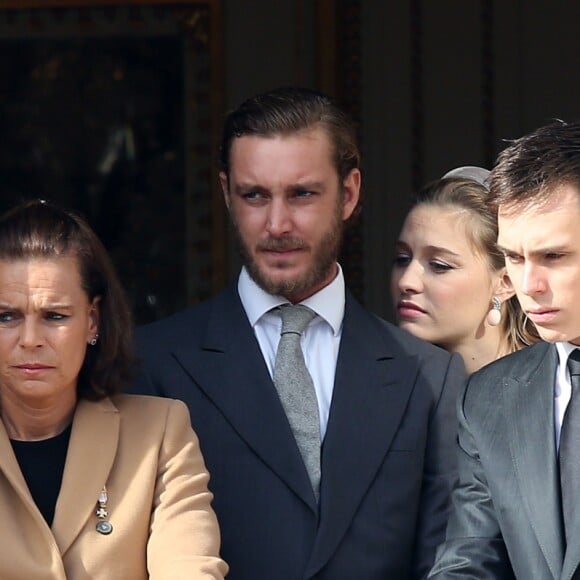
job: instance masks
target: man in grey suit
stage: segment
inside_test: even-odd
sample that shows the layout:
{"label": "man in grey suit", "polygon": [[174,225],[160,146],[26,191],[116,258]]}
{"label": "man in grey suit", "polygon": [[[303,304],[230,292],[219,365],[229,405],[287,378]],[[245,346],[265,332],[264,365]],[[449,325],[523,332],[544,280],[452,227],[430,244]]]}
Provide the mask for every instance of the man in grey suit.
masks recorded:
{"label": "man in grey suit", "polygon": [[517,140],[501,153],[491,178],[491,196],[498,208],[499,230],[498,244],[505,255],[507,270],[526,315],[534,323],[544,341],[499,360],[473,375],[459,399],[459,484],[453,494],[453,509],[448,526],[446,541],[440,549],[430,578],[451,578],[545,580],[580,579],[580,510],[575,507],[580,501],[580,439],[580,391],[578,348],[580,344],[580,124],[557,121]]}
{"label": "man in grey suit", "polygon": [[[222,534],[222,557],[229,563],[231,580],[408,580],[426,576],[444,534],[450,490],[456,477],[454,445],[456,434],[455,400],[465,375],[459,358],[417,339],[366,311],[347,290],[337,259],[344,225],[358,209],[360,194],[360,159],[353,122],[329,98],[309,90],[277,89],[250,99],[226,117],[221,149],[221,187],[245,264],[237,281],[217,297],[138,331],[137,345],[144,364],[135,390],[182,399],[188,404],[211,477],[210,484]],[[289,370],[288,362],[278,365],[283,313],[297,305],[312,318],[301,335],[293,385],[310,386],[312,396],[281,395],[279,369]],[[311,381],[296,380],[305,362]],[[318,440],[304,444],[305,432]]]}

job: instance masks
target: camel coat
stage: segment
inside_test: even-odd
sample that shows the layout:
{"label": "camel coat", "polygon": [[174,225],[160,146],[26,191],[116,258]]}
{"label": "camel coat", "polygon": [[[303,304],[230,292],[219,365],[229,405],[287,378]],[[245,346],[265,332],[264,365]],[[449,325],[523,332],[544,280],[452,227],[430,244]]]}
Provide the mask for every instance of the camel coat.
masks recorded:
{"label": "camel coat", "polygon": [[[51,529],[46,523],[31,496],[20,470],[4,426],[0,421],[0,508],[2,529],[0,543],[0,579],[5,580],[145,580],[222,579],[228,567],[218,556],[220,543],[218,525],[210,504],[213,495],[207,490],[208,476],[187,409],[182,402],[142,396],[120,395],[97,402],[80,401],[75,412],[62,483]],[[103,535],[96,530],[99,493],[106,484],[108,520],[113,528],[109,535]]]}

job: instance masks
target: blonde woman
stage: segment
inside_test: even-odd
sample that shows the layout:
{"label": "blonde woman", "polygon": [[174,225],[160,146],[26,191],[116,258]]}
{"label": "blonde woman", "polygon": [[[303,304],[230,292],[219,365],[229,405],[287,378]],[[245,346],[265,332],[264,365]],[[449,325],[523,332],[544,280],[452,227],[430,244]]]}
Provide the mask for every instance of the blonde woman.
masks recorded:
{"label": "blonde woman", "polygon": [[497,218],[494,210],[487,205],[488,190],[486,182],[489,171],[476,167],[462,167],[448,173],[441,179],[425,187],[416,198],[405,220],[396,245],[396,252],[391,278],[391,292],[397,320],[400,327],[421,338],[462,356],[468,373],[472,373],[492,361],[536,341],[537,335],[532,325],[528,324],[520,308],[505,269],[504,256],[496,249],[497,231]]}

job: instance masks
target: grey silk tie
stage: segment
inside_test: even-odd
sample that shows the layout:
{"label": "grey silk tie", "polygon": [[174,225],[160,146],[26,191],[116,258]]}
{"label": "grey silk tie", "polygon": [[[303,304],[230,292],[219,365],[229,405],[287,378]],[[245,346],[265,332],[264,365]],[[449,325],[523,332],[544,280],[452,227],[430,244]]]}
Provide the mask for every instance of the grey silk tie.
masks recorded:
{"label": "grey silk tie", "polygon": [[308,324],[316,315],[311,309],[302,305],[288,305],[279,308],[282,321],[281,335],[276,355],[274,371],[274,383],[290,424],[309,476],[315,496],[318,501],[320,480],[320,429],[318,403],[312,378],[306,366],[300,343],[301,335]]}
{"label": "grey silk tie", "polygon": [[562,498],[562,508],[566,537],[568,541],[571,539],[569,535],[573,528],[576,504],[580,501],[580,350],[576,349],[569,355],[568,364],[571,382],[571,397],[564,416],[561,430],[559,456],[560,470],[560,478]]}

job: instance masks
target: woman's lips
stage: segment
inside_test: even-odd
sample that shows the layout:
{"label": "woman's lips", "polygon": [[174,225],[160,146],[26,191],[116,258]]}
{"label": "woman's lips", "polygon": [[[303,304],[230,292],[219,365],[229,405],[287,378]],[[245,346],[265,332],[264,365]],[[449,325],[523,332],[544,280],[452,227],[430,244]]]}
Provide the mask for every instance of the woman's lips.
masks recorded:
{"label": "woman's lips", "polygon": [[405,301],[400,301],[397,306],[397,311],[400,318],[407,319],[415,319],[424,315],[426,311],[417,305],[411,302]]}
{"label": "woman's lips", "polygon": [[37,363],[21,363],[23,364],[14,365],[14,367],[22,372],[27,375],[33,375],[40,374],[45,371],[53,369],[54,367],[45,364]]}

